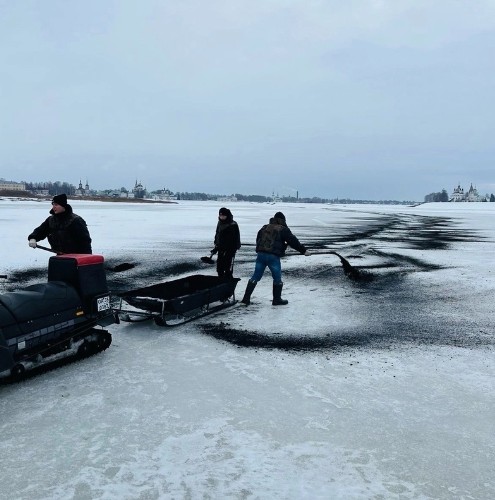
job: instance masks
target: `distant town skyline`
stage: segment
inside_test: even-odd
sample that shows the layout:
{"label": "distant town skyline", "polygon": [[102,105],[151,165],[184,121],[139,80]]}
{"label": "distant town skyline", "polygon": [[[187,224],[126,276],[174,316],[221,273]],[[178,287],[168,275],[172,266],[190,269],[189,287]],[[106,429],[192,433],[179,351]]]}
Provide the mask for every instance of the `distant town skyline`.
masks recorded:
{"label": "distant town skyline", "polygon": [[[181,195],[197,195],[201,194],[224,201],[237,201],[238,199],[259,198],[275,201],[294,200],[320,200],[325,202],[352,201],[360,202],[367,201],[408,203],[444,201],[451,201],[455,202],[464,201],[470,202],[495,201],[495,195],[491,193],[480,193],[472,182],[469,187],[464,190],[460,183],[450,191],[444,189],[424,194],[421,200],[405,200],[393,197],[381,199],[338,197],[332,198],[313,196],[300,196],[297,191],[295,196],[281,194],[273,192],[270,196],[259,193],[246,193],[238,192],[229,194],[217,192],[212,193],[203,191],[195,191],[191,192],[182,190],[173,191],[167,188],[162,188],[154,190],[147,189],[141,182],[136,180],[132,188],[123,187],[108,187],[101,189],[95,189],[90,187],[88,179],[84,185],[80,179],[78,186],[67,181],[22,182],[8,181],[0,177],[0,194],[4,191],[23,191],[28,190],[39,196],[62,191],[74,197],[81,197],[98,195],[104,193],[108,195],[123,197],[162,199],[172,200],[181,199]],[[60,186],[55,191],[54,186]]]}

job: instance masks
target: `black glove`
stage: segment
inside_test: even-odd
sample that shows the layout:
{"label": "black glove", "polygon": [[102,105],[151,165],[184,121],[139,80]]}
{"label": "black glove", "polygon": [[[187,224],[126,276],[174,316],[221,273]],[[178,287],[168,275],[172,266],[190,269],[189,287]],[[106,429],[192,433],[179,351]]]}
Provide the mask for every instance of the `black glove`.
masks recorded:
{"label": "black glove", "polygon": [[217,247],[214,247],[211,251],[211,255],[215,255],[218,251]]}

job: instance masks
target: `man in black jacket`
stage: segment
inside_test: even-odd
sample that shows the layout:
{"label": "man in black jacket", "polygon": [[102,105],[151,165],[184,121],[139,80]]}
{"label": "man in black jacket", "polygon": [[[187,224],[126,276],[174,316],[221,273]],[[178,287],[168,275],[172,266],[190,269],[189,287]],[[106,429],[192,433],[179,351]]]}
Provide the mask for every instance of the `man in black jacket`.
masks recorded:
{"label": "man in black jacket", "polygon": [[228,280],[232,278],[233,274],[233,261],[236,253],[241,247],[240,233],[238,225],[233,219],[233,215],[229,209],[222,207],[219,211],[218,221],[215,234],[214,243],[214,247],[212,251],[212,255],[218,252],[217,265],[217,272],[219,277]]}
{"label": "man in black jacket", "polygon": [[47,219],[28,236],[29,246],[35,248],[38,241],[48,238],[48,241],[52,249],[59,254],[73,253],[88,254],[92,254],[91,242],[91,238],[85,221],[79,216],[73,213],[72,207],[68,204],[66,194],[55,195],[52,201],[52,208],[49,213],[51,214]]}
{"label": "man in black jacket", "polygon": [[295,250],[306,256],[310,255],[306,249],[292,233],[286,223],[285,215],[281,212],[276,212],[274,217],[270,219],[269,224],[263,226],[258,232],[256,242],[256,248],[257,256],[254,273],[248,282],[244,296],[241,302],[246,305],[250,305],[250,297],[257,283],[262,277],[267,266],[270,270],[273,278],[273,305],[285,305],[289,302],[281,298],[281,295],[283,286],[281,274],[281,266],[280,259],[285,253],[287,246],[291,247]]}

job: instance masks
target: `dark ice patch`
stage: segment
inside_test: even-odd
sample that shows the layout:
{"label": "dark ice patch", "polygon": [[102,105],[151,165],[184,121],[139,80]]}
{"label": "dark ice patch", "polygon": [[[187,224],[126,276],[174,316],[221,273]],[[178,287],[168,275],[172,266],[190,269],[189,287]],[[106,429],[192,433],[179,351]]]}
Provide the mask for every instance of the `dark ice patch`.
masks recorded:
{"label": "dark ice patch", "polygon": [[[449,218],[400,215],[373,220],[360,220],[360,227],[348,228],[347,232],[340,227],[341,234],[334,234],[334,228],[318,228],[319,238],[311,237],[311,248],[315,254],[331,254],[337,243],[346,242],[352,253],[345,255],[359,279],[348,280],[341,269],[330,263],[326,266],[305,261],[305,266],[287,268],[283,266],[283,275],[288,287],[317,287],[321,290],[332,285],[332,289],[348,290],[347,295],[352,302],[353,313],[364,319],[364,325],[354,328],[347,326],[352,322],[346,322],[346,311],[342,311],[341,325],[325,328],[325,318],[321,317],[322,327],[317,331],[302,331],[298,334],[285,333],[282,326],[278,332],[236,328],[227,322],[218,324],[210,323],[199,326],[203,333],[241,348],[266,349],[301,352],[324,351],[340,352],[351,348],[368,349],[411,348],[423,346],[452,346],[464,348],[495,347],[495,336],[478,318],[455,314],[464,307],[460,296],[448,292],[448,283],[442,288],[438,281],[431,287],[428,282],[409,279],[412,274],[437,272],[444,267],[428,261],[428,253],[419,257],[401,254],[400,248],[419,250],[447,250],[454,243],[484,241],[475,231],[458,230],[455,223]],[[395,251],[386,251],[387,245],[380,244],[379,250],[373,245],[373,241],[390,242]],[[373,257],[372,265],[356,265],[355,260]],[[255,310],[246,309],[246,314],[256,314]],[[338,247],[339,254],[345,251]],[[288,307],[296,307],[289,303]]]}

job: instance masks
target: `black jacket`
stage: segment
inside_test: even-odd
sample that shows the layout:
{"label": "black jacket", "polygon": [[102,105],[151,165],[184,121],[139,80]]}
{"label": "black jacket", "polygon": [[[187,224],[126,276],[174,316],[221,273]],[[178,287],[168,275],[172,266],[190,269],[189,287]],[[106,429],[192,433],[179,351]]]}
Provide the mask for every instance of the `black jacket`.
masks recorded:
{"label": "black jacket", "polygon": [[233,219],[232,213],[228,210],[228,215],[225,221],[218,220],[214,241],[215,249],[221,252],[225,252],[235,254],[237,250],[239,250],[241,246],[240,233],[238,225]]}
{"label": "black jacket", "polygon": [[48,242],[53,250],[59,253],[73,253],[92,254],[91,238],[85,221],[79,216],[73,213],[71,205],[67,205],[65,211],[60,214],[54,214],[53,210],[50,210],[50,216],[28,236],[28,239],[35,239],[38,241],[48,238]]}
{"label": "black jacket", "polygon": [[256,242],[256,252],[261,252],[274,254],[282,258],[288,245],[303,255],[306,251],[306,247],[300,243],[298,239],[292,233],[286,224],[285,220],[280,218],[271,218],[268,224],[263,226],[258,232]]}

